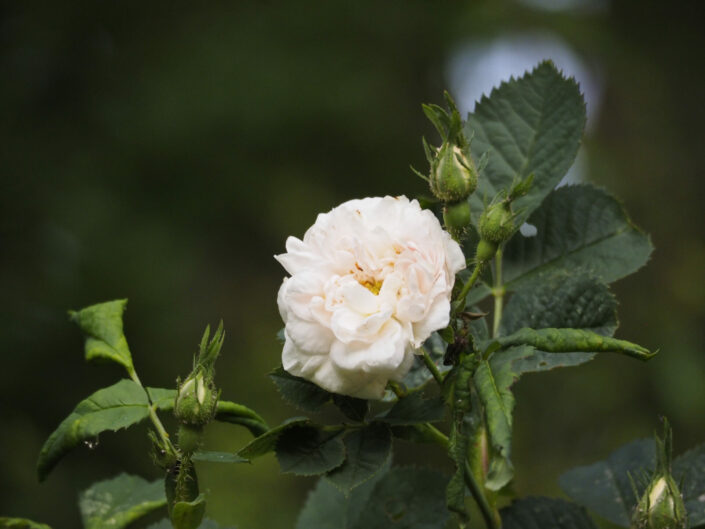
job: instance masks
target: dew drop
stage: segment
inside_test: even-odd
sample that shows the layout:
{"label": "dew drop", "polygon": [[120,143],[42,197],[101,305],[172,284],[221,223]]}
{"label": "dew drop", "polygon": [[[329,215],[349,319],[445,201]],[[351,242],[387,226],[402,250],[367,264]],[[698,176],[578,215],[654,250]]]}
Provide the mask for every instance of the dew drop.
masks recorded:
{"label": "dew drop", "polygon": [[96,437],[93,439],[84,440],[83,443],[89,450],[92,450],[96,448],[99,444],[99,439],[100,438]]}

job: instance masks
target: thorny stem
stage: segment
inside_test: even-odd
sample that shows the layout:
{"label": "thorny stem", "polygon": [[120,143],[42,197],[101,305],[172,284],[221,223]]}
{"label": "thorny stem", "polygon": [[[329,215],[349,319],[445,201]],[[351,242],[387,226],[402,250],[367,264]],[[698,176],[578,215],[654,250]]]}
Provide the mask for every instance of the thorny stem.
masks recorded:
{"label": "thorny stem", "polygon": [[149,394],[142,384],[134,368],[130,366],[127,370],[130,377],[133,381],[143,388],[147,396],[149,403],[149,416],[157,432],[165,446],[168,447],[172,454],[176,454],[177,451],[171,441],[168,433],[164,427],[156,412],[156,404],[153,403]]}
{"label": "thorny stem", "polygon": [[503,308],[503,301],[505,292],[505,288],[502,282],[502,249],[498,247],[495,257],[495,279],[492,291],[494,298],[493,337],[496,337],[498,333],[501,321]]}
{"label": "thorny stem", "polygon": [[424,362],[426,366],[438,384],[441,385],[443,381],[443,376],[440,372],[435,364],[431,358],[427,350],[422,346],[420,349],[422,353]]}
{"label": "thorny stem", "polygon": [[495,517],[489,504],[479,484],[476,482],[469,464],[466,459],[464,466],[464,474],[465,482],[468,487],[480,510],[486,525],[488,529],[499,529],[500,525]]}

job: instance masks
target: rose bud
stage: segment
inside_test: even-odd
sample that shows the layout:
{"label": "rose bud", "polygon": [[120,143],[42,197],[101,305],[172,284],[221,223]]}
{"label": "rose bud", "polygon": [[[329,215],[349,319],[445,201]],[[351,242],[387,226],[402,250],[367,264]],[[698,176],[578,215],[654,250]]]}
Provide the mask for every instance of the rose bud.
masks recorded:
{"label": "rose bud", "polygon": [[464,153],[458,145],[448,142],[444,142],[432,163],[430,178],[430,187],[433,194],[442,201],[448,203],[458,202],[465,199],[476,190],[478,182],[478,174],[472,159]]}

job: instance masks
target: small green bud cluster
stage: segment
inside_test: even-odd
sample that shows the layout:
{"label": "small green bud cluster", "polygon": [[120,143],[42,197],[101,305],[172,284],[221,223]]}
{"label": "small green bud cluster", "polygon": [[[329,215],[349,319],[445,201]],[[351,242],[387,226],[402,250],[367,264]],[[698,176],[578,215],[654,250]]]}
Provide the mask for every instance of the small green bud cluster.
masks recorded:
{"label": "small green bud cluster", "polygon": [[515,220],[517,215],[512,209],[512,202],[517,198],[527,193],[533,181],[533,173],[525,179],[513,185],[509,192],[502,192],[487,206],[480,219],[478,227],[480,238],[476,251],[476,258],[478,262],[487,262],[493,258],[499,246],[510,239],[517,228]]}
{"label": "small green bud cluster", "polygon": [[[207,328],[202,339],[198,355],[194,362],[193,370],[183,382],[179,382],[174,411],[176,417],[183,426],[200,430],[211,421],[215,414],[219,395],[214,383],[215,370],[214,365],[223,343],[224,334],[222,322],[209,342],[210,327]],[[182,435],[180,431],[180,445],[183,450]],[[188,437],[188,433],[184,433],[184,437]],[[192,441],[186,444],[193,445]]]}
{"label": "small green bud cluster", "polygon": [[684,529],[688,526],[687,521],[687,514],[682,496],[671,473],[671,438],[672,434],[669,426],[666,421],[664,439],[656,438],[658,461],[658,466],[638,504],[633,514],[631,528],[636,529]]}
{"label": "small green bud cluster", "polygon": [[470,144],[463,132],[463,126],[459,111],[450,95],[446,91],[445,96],[449,111],[437,105],[423,105],[423,111],[441,135],[442,143],[438,148],[430,147],[424,138],[423,143],[431,173],[427,176],[415,171],[420,176],[429,182],[431,191],[435,197],[443,203],[443,213],[444,225],[454,238],[461,239],[466,235],[471,221],[471,212],[467,198],[476,190],[478,183],[478,172],[470,153]]}

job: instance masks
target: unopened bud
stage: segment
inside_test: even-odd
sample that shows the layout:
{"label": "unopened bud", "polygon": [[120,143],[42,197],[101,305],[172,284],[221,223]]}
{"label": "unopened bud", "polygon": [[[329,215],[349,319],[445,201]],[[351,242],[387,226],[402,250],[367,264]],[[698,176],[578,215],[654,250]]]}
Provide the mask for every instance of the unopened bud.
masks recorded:
{"label": "unopened bud", "polygon": [[479,230],[481,238],[489,243],[500,244],[506,241],[511,237],[515,230],[514,215],[511,210],[510,204],[506,201],[491,204],[483,213],[479,223]]}
{"label": "unopened bud", "polygon": [[684,529],[688,527],[687,514],[682,496],[671,473],[672,433],[668,421],[664,419],[664,434],[663,438],[656,437],[657,457],[658,462],[656,471],[645,491],[639,501],[632,517],[632,529]]}
{"label": "unopened bud", "polygon": [[685,507],[682,497],[672,476],[668,474],[659,476],[653,479],[637,505],[632,521],[632,527],[636,529],[684,529],[688,526]]}
{"label": "unopened bud", "polygon": [[212,382],[203,371],[197,369],[188,377],[184,383],[180,385],[176,399],[174,413],[179,421],[186,424],[199,425],[205,425],[214,417],[218,397]]}
{"label": "unopened bud", "polygon": [[478,177],[473,161],[456,145],[446,141],[439,149],[431,165],[430,188],[434,195],[443,202],[450,203],[464,200],[477,189]]}

